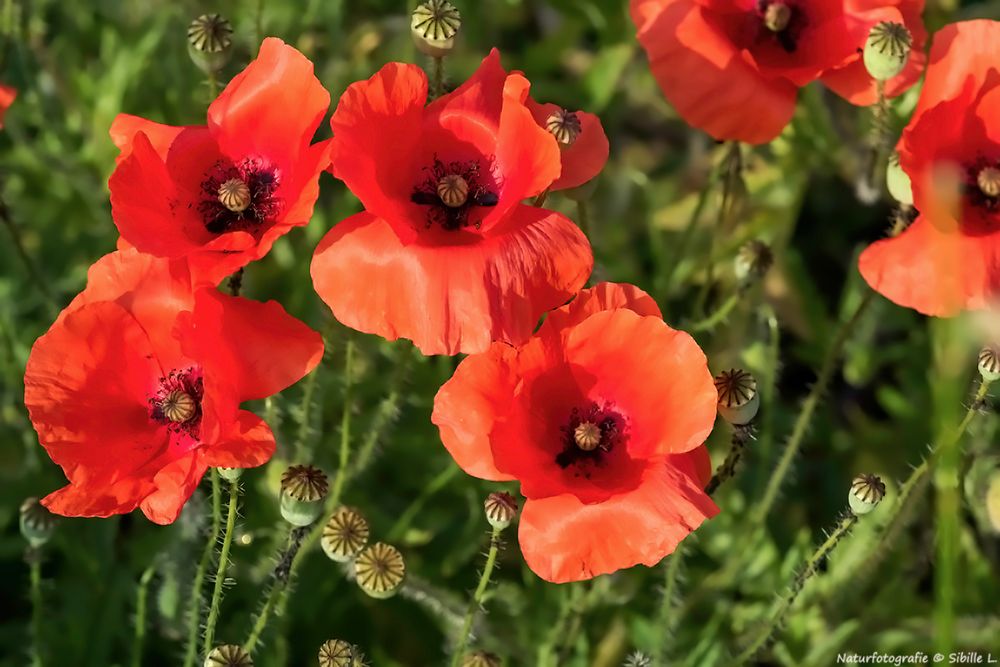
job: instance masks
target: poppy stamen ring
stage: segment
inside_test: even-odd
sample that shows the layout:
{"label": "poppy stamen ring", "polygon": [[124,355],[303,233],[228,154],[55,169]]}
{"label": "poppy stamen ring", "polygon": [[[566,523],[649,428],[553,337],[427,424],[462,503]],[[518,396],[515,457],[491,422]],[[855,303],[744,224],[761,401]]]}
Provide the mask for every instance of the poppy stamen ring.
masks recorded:
{"label": "poppy stamen ring", "polygon": [[196,404],[194,398],[186,392],[179,390],[174,390],[161,402],[160,409],[164,417],[171,422],[180,424],[186,422],[192,418],[196,411]]}
{"label": "poppy stamen ring", "polygon": [[239,178],[230,178],[220,185],[218,191],[218,201],[229,210],[235,213],[241,213],[249,207],[251,202],[251,195],[249,187],[246,182]]}

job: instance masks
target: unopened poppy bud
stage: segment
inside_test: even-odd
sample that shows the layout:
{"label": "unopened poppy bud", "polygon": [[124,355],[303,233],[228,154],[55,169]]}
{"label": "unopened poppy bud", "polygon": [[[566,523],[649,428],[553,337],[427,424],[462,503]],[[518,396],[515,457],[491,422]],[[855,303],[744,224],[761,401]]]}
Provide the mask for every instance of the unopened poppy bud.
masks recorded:
{"label": "unopened poppy bud", "polygon": [[319,667],[354,667],[357,665],[355,647],[346,641],[335,639],[324,642],[320,648],[318,657]]}
{"label": "unopened poppy bud", "polygon": [[466,655],[461,662],[461,667],[500,667],[501,662],[498,656],[484,651],[478,651]]}
{"label": "unopened poppy bud", "polygon": [[990,198],[997,198],[1000,194],[1000,169],[992,166],[987,166],[980,170],[977,175],[977,185],[982,194]]}
{"label": "unopened poppy bud", "polygon": [[40,503],[38,498],[30,497],[21,504],[19,514],[19,522],[21,534],[31,546],[37,548],[48,542],[55,530],[58,520]]}
{"label": "unopened poppy bud", "polygon": [[239,480],[243,472],[242,468],[219,467],[217,470],[220,476],[225,480],[229,482],[235,482]]}
{"label": "unopened poppy bud", "polygon": [[372,545],[361,552],[355,561],[355,570],[356,580],[359,586],[365,593],[374,598],[381,599],[392,597],[402,585],[404,580],[406,571],[405,564],[402,554],[393,546],[380,542]]}
{"label": "unopened poppy bud", "polygon": [[886,179],[887,188],[891,196],[899,203],[908,206],[913,206],[913,201],[912,186],[910,177],[901,167],[898,153],[892,153],[889,158],[887,166]]}
{"label": "unopened poppy bud", "polygon": [[868,73],[875,79],[881,81],[889,80],[902,72],[906,65],[912,45],[912,36],[906,27],[899,23],[884,21],[878,23],[871,28],[863,50],[863,60]]}
{"label": "unopened poppy bud", "polygon": [[852,482],[848,499],[851,511],[858,516],[870,513],[881,501],[885,497],[886,487],[882,480],[876,475],[866,473],[856,476]]}
{"label": "unopened poppy bud", "polygon": [[564,109],[560,109],[547,117],[546,122],[546,128],[550,134],[554,136],[561,147],[567,147],[571,145],[575,142],[582,132],[582,124],[577,114]]}
{"label": "unopened poppy bud", "polygon": [[457,8],[446,0],[428,0],[417,6],[412,14],[411,21],[411,34],[417,49],[429,56],[439,58],[447,55],[453,50],[456,36],[461,26],[461,16]]}
{"label": "unopened poppy bud", "polygon": [[340,507],[333,514],[324,526],[321,538],[321,546],[328,557],[337,562],[347,562],[359,554],[367,544],[370,532],[369,524],[366,518],[355,509],[347,507]]}
{"label": "unopened poppy bud", "polygon": [[980,351],[978,359],[978,369],[984,381],[990,382],[997,381],[1000,377],[1000,348],[994,345],[988,345]]}
{"label": "unopened poppy bud", "polygon": [[207,73],[218,73],[230,59],[232,42],[231,37],[233,30],[230,22],[219,14],[204,14],[193,20],[189,25],[187,33],[190,56],[196,65],[203,71]]}
{"label": "unopened poppy bud", "polygon": [[791,19],[792,9],[782,1],[768,3],[764,9],[764,23],[766,28],[773,32],[780,32],[786,29]]}
{"label": "unopened poppy bud", "polygon": [[295,465],[288,468],[282,476],[281,481],[281,496],[280,507],[282,515],[287,521],[293,525],[301,527],[310,525],[318,518],[322,511],[322,500],[326,497],[329,488],[327,475],[317,468],[306,465]]}
{"label": "unopened poppy bud", "polygon": [[248,652],[238,645],[222,645],[214,648],[208,655],[204,663],[204,667],[253,667],[253,662],[251,657]]}
{"label": "unopened poppy bud", "polygon": [[502,530],[508,527],[516,515],[518,509],[518,505],[515,499],[511,494],[504,492],[493,492],[488,495],[484,504],[485,513],[488,523],[493,527],[499,530]]}
{"label": "unopened poppy bud", "polygon": [[469,186],[467,181],[461,176],[457,174],[450,174],[441,178],[437,185],[437,193],[443,204],[451,208],[457,208],[462,206],[467,202],[469,191]]}
{"label": "unopened poppy bud", "polygon": [[739,369],[730,369],[721,373],[714,378],[714,383],[718,392],[718,410],[720,415],[732,424],[739,426],[745,425],[752,421],[759,410],[760,400],[755,378],[745,370]]}
{"label": "unopened poppy bud", "polygon": [[767,243],[756,239],[747,242],[740,247],[734,263],[734,270],[737,280],[744,284],[755,282],[764,276],[773,264],[774,260],[773,252]]}

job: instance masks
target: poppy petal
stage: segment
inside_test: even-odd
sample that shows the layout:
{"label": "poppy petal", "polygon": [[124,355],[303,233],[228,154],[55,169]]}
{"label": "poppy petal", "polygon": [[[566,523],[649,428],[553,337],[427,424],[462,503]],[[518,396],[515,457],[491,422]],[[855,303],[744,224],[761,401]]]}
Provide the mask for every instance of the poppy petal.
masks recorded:
{"label": "poppy petal", "polygon": [[673,551],[677,545],[707,519],[718,513],[718,509],[708,496],[684,472],[665,464],[660,464],[648,472],[639,486],[631,492],[615,496],[602,503],[585,504],[570,494],[526,501],[519,523],[519,540],[524,559],[531,570],[544,580],[555,583],[578,581],[641,564],[652,567]]}
{"label": "poppy petal", "polygon": [[158,123],[141,117],[128,114],[119,114],[112,122],[109,133],[114,145],[119,149],[120,153],[117,161],[119,162],[130,154],[135,137],[140,132],[145,135],[161,160],[166,161],[171,146],[177,136],[186,130],[195,129],[191,126],[174,126]]}
{"label": "poppy petal", "polygon": [[655,300],[641,289],[631,284],[603,282],[590,288],[581,290],[571,302],[549,313],[539,330],[540,336],[550,332],[557,332],[580,323],[595,313],[608,310],[627,309],[643,316],[662,317],[660,309]]}
{"label": "poppy petal", "polygon": [[939,102],[956,98],[970,85],[974,89],[979,89],[996,69],[996,64],[1000,59],[1000,22],[989,20],[974,20],[948,24],[934,34],[927,70],[920,97],[912,117],[914,120]]}
{"label": "poppy petal", "polygon": [[[581,129],[579,135],[573,143],[567,146],[561,146],[561,174],[549,188],[553,191],[574,188],[584,184],[596,177],[603,169],[609,156],[609,142],[599,118],[593,114],[575,110],[574,114],[580,122]],[[545,128],[549,117],[563,110],[560,106],[552,103],[540,104],[529,98],[527,104],[537,124]]]}
{"label": "poppy petal", "polygon": [[368,213],[357,214],[334,227],[319,244],[313,259],[311,272],[316,290],[342,324],[392,340],[402,337],[412,340],[425,355],[485,352],[493,340],[520,343],[528,338],[543,312],[564,303],[587,279],[594,261],[586,238],[572,222],[557,213],[520,205],[501,226],[462,245],[404,245],[388,223]]}
{"label": "poppy petal", "polygon": [[209,467],[251,468],[262,465],[271,459],[276,449],[275,437],[267,423],[254,413],[240,409],[232,431],[220,441],[202,449],[203,460]]}
{"label": "poppy petal", "polygon": [[167,525],[174,522],[199,483],[207,469],[200,450],[194,450],[187,455],[159,469],[153,477],[153,485],[155,490],[144,498],[139,506],[149,520],[160,525]]}

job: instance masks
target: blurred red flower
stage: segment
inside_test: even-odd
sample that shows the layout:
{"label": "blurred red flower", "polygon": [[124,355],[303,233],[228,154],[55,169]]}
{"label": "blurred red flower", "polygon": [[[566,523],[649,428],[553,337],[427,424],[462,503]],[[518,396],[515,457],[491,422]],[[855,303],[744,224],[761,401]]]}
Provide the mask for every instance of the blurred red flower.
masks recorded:
{"label": "blurred red flower", "polygon": [[391,62],[368,80],[350,85],[331,119],[337,145],[331,168],[363,203],[366,210],[337,224],[318,245],[311,267],[315,289],[344,325],[392,340],[401,337],[411,339],[425,355],[482,352],[495,340],[522,342],[534,329],[542,313],[567,301],[589,276],[593,261],[588,241],[572,221],[555,212],[523,205],[522,200],[546,190],[559,176],[561,154],[554,136],[537,124],[525,104],[530,83],[520,74],[506,74],[494,49],[471,78],[458,89],[425,107],[428,85],[426,75],[416,66]]}
{"label": "blurred red flower", "polygon": [[193,291],[187,264],[126,250],[105,256],[90,268],[87,287],[60,315],[49,331],[36,341],[28,361],[25,376],[25,404],[42,445],[67,476],[69,484],[42,500],[52,512],[70,516],[107,516],[141,509],[151,521],[163,524],[174,521],[208,466],[251,467],[263,464],[272,456],[276,443],[268,425],[253,413],[239,409],[240,402],[270,396],[300,379],[317,365],[324,351],[321,337],[274,302],[260,303],[221,294],[211,287]]}
{"label": "blurred red flower", "polygon": [[528,107],[537,123],[545,128],[557,138],[561,151],[561,173],[548,189],[552,191],[564,190],[578,187],[592,180],[603,170],[609,155],[609,143],[599,118],[594,114],[582,111],[570,111],[552,103],[541,104],[528,97],[527,102]]}
{"label": "blurred red flower", "polygon": [[4,117],[7,110],[13,103],[17,96],[17,90],[12,87],[0,84],[0,129],[4,128]]}
{"label": "blurred red flower", "polygon": [[517,349],[497,342],[486,353],[467,357],[435,398],[432,420],[439,428],[443,442],[458,464],[470,475],[496,481],[518,480],[526,500],[519,526],[520,545],[528,566],[543,579],[559,583],[584,579],[639,564],[654,565],[717,509],[703,490],[710,476],[710,463],[704,442],[713,427],[718,396],[703,353],[691,337],[664,324],[654,300],[634,286],[604,283],[581,292],[571,303],[550,314],[534,337]]}
{"label": "blurred red flower", "polygon": [[121,151],[118,165],[109,182],[113,216],[124,242],[119,247],[131,246],[160,257],[188,257],[195,282],[215,284],[226,275],[265,255],[278,237],[310,220],[319,191],[318,176],[330,164],[331,140],[309,145],[329,105],[329,95],[313,73],[313,64],[299,52],[274,37],[263,41],[258,58],[234,78],[208,109],[207,126],[172,127],[129,115],[117,116],[110,134]]}
{"label": "blurred red flower", "polygon": [[982,309],[1000,297],[1000,22],[979,20],[948,25],[935,35],[923,88],[916,110],[898,145],[901,166],[911,179],[914,204],[920,215],[900,236],[875,242],[860,256],[859,269],[870,286],[897,304],[934,316],[949,316],[965,309]]}
{"label": "blurred red flower", "polygon": [[[719,140],[737,140],[757,145],[775,139],[793,117],[798,89],[833,69],[826,79],[830,86],[854,103],[865,103],[872,95],[873,85],[858,57],[873,24],[883,20],[905,21],[919,41],[925,36],[914,0],[697,0],[630,0],[631,13],[638,30],[638,38],[649,57],[651,69],[666,97],[685,121]],[[922,58],[918,57],[888,88],[895,95],[918,78]]]}

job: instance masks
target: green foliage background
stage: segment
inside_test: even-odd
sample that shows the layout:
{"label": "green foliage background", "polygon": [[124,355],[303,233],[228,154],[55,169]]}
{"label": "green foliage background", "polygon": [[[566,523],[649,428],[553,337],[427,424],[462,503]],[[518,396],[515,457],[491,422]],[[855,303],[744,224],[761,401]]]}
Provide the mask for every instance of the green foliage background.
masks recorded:
{"label": "green foliage background", "polygon": [[[461,0],[462,39],[446,68],[450,85],[464,80],[493,45],[501,49],[505,66],[527,72],[535,98],[601,114],[613,153],[588,209],[596,262],[594,279],[636,283],[657,296],[671,325],[686,326],[734,290],[732,260],[743,241],[760,237],[773,245],[778,262],[761,288],[746,295],[723,325],[697,335],[715,372],[740,364],[756,373],[765,391],[759,439],[751,445],[742,474],[717,497],[724,512],[691,538],[668,629],[659,620],[664,570],[639,567],[585,584],[556,586],[543,583],[523,566],[512,528],[479,635],[511,665],[536,665],[550,648],[559,665],[618,666],[632,649],[652,653],[664,643],[670,665],[725,665],[765,618],[770,606],[843,506],[851,477],[864,470],[882,474],[893,490],[940,430],[959,420],[982,336],[969,319],[936,324],[878,298],[857,329],[777,505],[760,532],[746,526],[838,322],[867,289],[856,273],[856,254],[887,228],[891,204],[862,205],[853,194],[870,116],[815,85],[804,90],[794,122],[780,139],[748,156],[749,204],[732,223],[718,222],[718,193],[713,189],[699,222],[685,231],[699,196],[724,150],[679,120],[658,92],[637,44],[624,0]],[[209,89],[186,53],[185,25],[200,12],[221,11],[237,28],[229,77],[249,62],[262,34],[279,36],[308,54],[335,101],[345,87],[392,59],[427,64],[409,42],[407,2],[379,0],[242,1],[90,0],[3,0],[0,79],[21,91],[0,135],[2,197],[53,299],[31,281],[7,228],[0,235],[0,666],[27,663],[28,579],[16,517],[20,500],[59,488],[64,479],[39,446],[22,404],[22,374],[31,345],[84,283],[87,266],[115,246],[106,182],[117,154],[106,133],[115,114],[126,112],[173,124],[203,123]],[[257,665],[311,665],[321,641],[336,636],[360,645],[375,665],[441,665],[482,563],[488,533],[480,504],[493,485],[464,476],[451,462],[429,420],[434,392],[453,370],[454,359],[420,357],[406,341],[392,344],[337,326],[310,286],[307,264],[324,232],[359,207],[341,184],[325,174],[314,221],[281,240],[268,257],[247,269],[245,296],[280,300],[291,313],[327,332],[330,348],[318,375],[288,390],[267,407],[280,421],[279,453],[272,464],[244,475],[244,502],[218,639],[238,643],[244,640],[282,532],[276,497],[278,476],[300,447],[329,472],[334,471],[345,402],[344,349],[350,339],[359,351],[349,401],[354,466],[344,500],[369,516],[375,534],[401,546],[411,574],[409,593],[384,602],[367,599],[318,549],[306,554],[286,614],[272,623]],[[929,651],[955,628],[955,646],[972,649],[1000,648],[1000,542],[984,511],[985,484],[996,467],[996,419],[979,419],[963,445],[970,455],[960,514],[935,516],[934,496],[914,507],[917,518],[883,558],[871,550],[888,518],[881,509],[865,519],[804,594],[766,662],[785,665],[832,665],[838,651]],[[153,563],[144,665],[178,665],[191,577],[205,538],[206,484],[173,527],[156,527],[138,514],[105,520],[64,520],[44,555],[44,649],[50,664],[98,667],[129,664],[138,577]],[[929,1],[928,26],[974,16],[1000,17],[1000,4]],[[943,522],[957,534],[958,558],[944,573],[935,564],[934,539]],[[728,449],[729,427],[720,422],[709,444],[717,463]],[[941,576],[955,583],[954,611],[933,590]],[[917,97],[914,90],[894,106],[900,128]],[[580,221],[575,203],[554,195],[549,203]]]}

